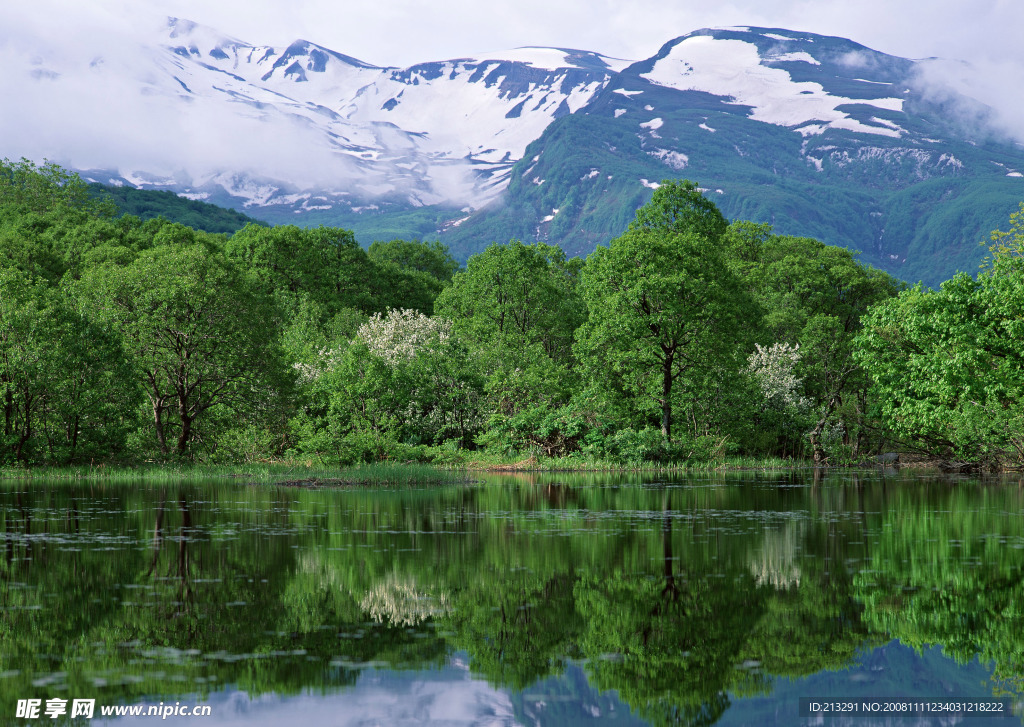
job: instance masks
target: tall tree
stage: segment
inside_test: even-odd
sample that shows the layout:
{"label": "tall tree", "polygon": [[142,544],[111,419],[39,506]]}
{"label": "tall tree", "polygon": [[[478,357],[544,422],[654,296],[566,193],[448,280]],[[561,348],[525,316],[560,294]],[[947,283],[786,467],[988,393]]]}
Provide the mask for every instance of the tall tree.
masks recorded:
{"label": "tall tree", "polygon": [[281,293],[290,298],[302,294],[321,305],[330,316],[346,307],[374,311],[382,308],[375,302],[371,286],[373,266],[363,249],[359,247],[351,231],[325,227],[305,229],[290,225],[270,228],[251,224],[231,236],[226,247],[227,256],[251,270],[260,289],[267,294]]}
{"label": "tall tree", "polygon": [[451,256],[448,246],[436,241],[405,240],[398,239],[389,241],[375,241],[369,246],[368,256],[377,263],[392,263],[404,269],[427,274],[442,283],[450,282],[453,276],[459,270],[459,263]]}
{"label": "tall tree", "polygon": [[648,203],[639,209],[629,227],[630,231],[655,230],[677,233],[695,233],[709,240],[716,241],[725,233],[728,227],[728,222],[714,203],[704,195],[694,182],[687,180],[663,180]]}
{"label": "tall tree", "polygon": [[95,307],[98,316],[121,332],[148,396],[156,441],[161,453],[186,454],[198,435],[197,426],[214,406],[224,406],[238,417],[250,417],[269,406],[280,388],[288,385],[276,335],[276,315],[268,299],[254,291],[246,276],[213,248],[205,245],[200,234],[198,243],[156,247],[142,252],[127,265],[107,264],[87,270],[77,289]]}
{"label": "tall tree", "polygon": [[0,461],[9,457],[22,462],[51,461],[65,463],[90,455],[106,458],[117,453],[132,422],[133,397],[138,393],[131,381],[127,364],[116,337],[75,310],[62,290],[51,289],[41,282],[33,282],[20,270],[0,267],[0,430]]}
{"label": "tall tree", "polygon": [[518,449],[527,444],[550,448],[563,440],[560,424],[543,421],[567,403],[576,385],[576,363],[572,348],[574,331],[586,313],[577,289],[581,260],[567,258],[561,249],[541,243],[527,245],[515,240],[506,245],[494,244],[468,261],[466,270],[456,274],[450,286],[437,298],[436,312],[452,320],[454,333],[470,344],[472,355],[486,375],[487,409],[491,431],[506,449]]}
{"label": "tall tree", "polygon": [[865,420],[869,384],[854,356],[854,338],[861,328],[861,318],[871,306],[896,294],[902,285],[889,275],[859,263],[854,253],[813,239],[774,235],[759,226],[740,224],[731,227],[727,239],[745,274],[747,285],[766,313],[763,322],[765,339],[799,346],[799,362],[796,368],[812,410],[808,437],[815,461],[824,461],[829,454],[824,435],[826,428],[835,426],[841,429],[851,446],[857,443],[848,436]]}
{"label": "tall tree", "polygon": [[453,320],[457,328],[471,339],[491,346],[498,345],[518,348],[538,343],[551,358],[565,362],[570,356],[574,329],[582,319],[582,309],[576,288],[582,261],[567,258],[559,248],[540,243],[528,246],[515,239],[506,245],[495,244],[469,260],[465,271],[456,275],[451,286],[441,295],[436,305],[437,312]]}
{"label": "tall tree", "polygon": [[654,402],[660,414],[661,434],[671,442],[674,409],[681,381],[691,396],[702,396],[695,388],[706,372],[716,369],[738,371],[751,329],[756,328],[760,313],[711,240],[697,233],[680,234],[660,229],[634,229],[613,240],[609,248],[600,248],[586,260],[581,289],[590,315],[578,333],[577,349],[592,376],[633,400]]}
{"label": "tall tree", "polygon": [[898,433],[933,453],[972,461],[987,460],[993,464],[1008,459],[1024,462],[1024,300],[1024,204],[1021,211],[1012,215],[1010,232],[993,232],[993,258],[975,279],[962,272],[933,291],[917,286],[871,309],[858,340],[857,358],[875,383],[883,416]]}
{"label": "tall tree", "polygon": [[654,403],[659,411],[662,436],[667,442],[672,440],[673,411],[678,400],[686,400],[697,431],[697,411],[704,408],[701,418],[708,419],[707,401],[715,388],[721,389],[723,375],[736,375],[761,315],[722,254],[722,240],[729,223],[693,182],[664,180],[647,204],[639,209],[627,232],[588,258],[581,287],[588,311],[588,320],[577,333],[577,350],[594,379],[642,409]]}

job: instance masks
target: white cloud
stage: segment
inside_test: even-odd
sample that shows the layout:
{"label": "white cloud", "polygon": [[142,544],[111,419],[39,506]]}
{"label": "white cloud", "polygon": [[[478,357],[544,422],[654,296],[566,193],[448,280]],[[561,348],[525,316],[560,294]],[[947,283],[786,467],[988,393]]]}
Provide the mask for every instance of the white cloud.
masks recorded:
{"label": "white cloud", "polygon": [[626,58],[646,58],[671,38],[702,27],[760,25],[844,36],[883,52],[914,58],[936,56],[974,60],[1024,59],[1024,50],[1017,41],[1017,30],[1024,26],[1024,4],[1009,0],[863,0],[857,4],[841,0],[729,0],[717,4],[690,0],[670,4],[652,0],[498,0],[482,5],[474,0],[438,0],[426,6],[419,0],[365,0],[340,3],[335,0],[293,0],[287,4],[271,0],[172,0],[91,0],[87,4],[58,0],[34,0],[30,3],[3,3],[0,9],[0,45],[22,38],[61,35],[73,45],[97,29],[137,30],[141,19],[174,16],[192,19],[253,43],[283,45],[301,37],[378,65],[404,65],[526,45],[574,47]]}
{"label": "white cloud", "polygon": [[[626,58],[646,58],[671,38],[702,27],[758,25],[844,36],[887,53],[909,57],[937,56],[972,59],[979,54],[1004,57],[1011,52],[1024,59],[1024,51],[1019,50],[1015,31],[1024,25],[1024,4],[1009,0],[863,0],[855,4],[844,0],[731,0],[715,3],[693,0],[667,3],[657,0],[496,0],[482,5],[474,0],[438,0],[426,6],[419,0],[365,0],[340,3],[335,0],[293,0],[287,4],[268,0],[150,0],[145,6],[151,10],[203,22],[254,43],[284,44],[301,37],[379,65],[405,65],[527,45],[545,45],[580,48]],[[132,4],[119,0],[91,0],[89,7]]]}
{"label": "white cloud", "polygon": [[[0,37],[0,97],[15,100],[0,117],[0,156],[72,163],[77,168],[119,168],[126,173],[139,169],[165,177],[202,175],[210,170],[209,159],[216,159],[219,166],[257,174],[285,173],[299,184],[321,182],[349,168],[349,161],[310,165],[308,159],[324,159],[327,152],[319,136],[295,128],[286,134],[279,133],[280,125],[262,124],[257,115],[223,115],[223,107],[198,97],[183,103],[180,97],[166,93],[167,74],[157,55],[145,46],[160,29],[160,20],[142,13],[96,13],[68,8],[59,14],[53,7],[53,22],[45,29],[45,46],[26,46],[40,35],[10,32],[11,9],[5,8],[0,24],[9,31]],[[15,20],[24,20],[31,29],[33,20],[23,13]],[[119,4],[108,1],[103,10]]]}

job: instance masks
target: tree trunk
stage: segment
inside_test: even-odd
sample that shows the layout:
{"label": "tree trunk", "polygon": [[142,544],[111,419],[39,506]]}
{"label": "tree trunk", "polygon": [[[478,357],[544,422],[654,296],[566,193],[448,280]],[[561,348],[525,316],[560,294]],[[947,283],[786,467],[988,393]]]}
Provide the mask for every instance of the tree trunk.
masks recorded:
{"label": "tree trunk", "polygon": [[184,455],[192,436],[192,418],[188,416],[186,407],[182,406],[179,410],[181,421],[181,429],[177,444],[177,451],[179,455]]}
{"label": "tree trunk", "polygon": [[671,401],[671,392],[673,380],[671,373],[672,361],[671,355],[668,355],[663,363],[662,404],[662,416],[661,427],[663,435],[667,443],[671,441],[672,408]]}
{"label": "tree trunk", "polygon": [[12,391],[8,390],[5,397],[5,415],[4,434],[9,435],[13,433],[14,407]]}
{"label": "tree trunk", "polygon": [[73,460],[77,452],[77,446],[80,428],[80,416],[76,415],[73,421],[73,430],[71,440],[71,446],[70,450],[69,461]]}
{"label": "tree trunk", "polygon": [[820,440],[820,436],[829,417],[836,407],[838,396],[833,396],[829,401],[822,416],[808,435],[812,448],[815,465],[824,463],[827,457],[827,455]]}
{"label": "tree trunk", "polygon": [[162,455],[167,455],[169,452],[167,445],[162,418],[163,406],[159,399],[152,402],[153,408],[154,420],[156,435],[160,451]]}
{"label": "tree trunk", "polygon": [[18,442],[15,446],[15,457],[17,461],[27,461],[27,458],[24,456],[23,451],[24,446],[30,437],[31,435],[31,430],[27,428],[20,437]]}
{"label": "tree trunk", "polygon": [[822,464],[825,460],[827,456],[825,451],[820,441],[819,437],[821,433],[821,421],[809,434],[809,440],[812,447],[813,455],[813,459],[816,465]]}
{"label": "tree trunk", "polygon": [[27,461],[23,451],[25,445],[32,435],[32,425],[31,414],[32,410],[31,397],[26,396],[24,400],[24,422],[22,432],[19,440],[15,446],[15,458],[19,461]]}

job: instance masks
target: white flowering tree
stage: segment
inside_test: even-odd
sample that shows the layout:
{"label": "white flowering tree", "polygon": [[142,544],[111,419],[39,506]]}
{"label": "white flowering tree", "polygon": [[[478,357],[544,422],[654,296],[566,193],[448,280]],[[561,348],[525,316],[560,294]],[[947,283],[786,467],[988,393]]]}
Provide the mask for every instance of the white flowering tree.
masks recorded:
{"label": "white flowering tree", "polygon": [[412,309],[394,309],[375,315],[356,329],[354,338],[346,344],[321,351],[317,361],[299,371],[313,393],[311,400],[323,401],[323,407],[309,437],[299,443],[305,452],[351,460],[372,460],[420,456],[406,447],[410,445],[437,445],[453,438],[468,446],[483,425],[478,403],[483,384],[476,372],[467,348],[453,334],[450,320],[428,316]]}
{"label": "white flowering tree", "polygon": [[452,326],[451,321],[441,317],[431,317],[410,309],[393,309],[384,314],[377,313],[358,329],[357,339],[366,345],[370,352],[393,366],[412,359],[419,353],[435,354],[441,352],[452,340],[451,332]]}
{"label": "white flowering tree", "polygon": [[800,345],[792,345],[783,342],[767,347],[755,343],[755,351],[748,356],[748,370],[758,384],[768,406],[778,410],[783,410],[790,407],[800,412],[805,412],[811,403],[802,395],[802,379],[796,376],[795,370],[800,361]]}
{"label": "white flowering tree", "polygon": [[803,363],[803,352],[798,344],[779,342],[766,347],[755,343],[755,350],[748,355],[746,372],[751,382],[755,398],[750,402],[755,405],[748,415],[755,425],[750,435],[753,441],[758,440],[763,451],[786,453],[797,455],[802,453],[806,431],[812,426],[814,402],[805,395],[805,381],[797,374]]}
{"label": "white flowering tree", "polygon": [[435,598],[427,589],[421,588],[413,575],[402,575],[391,573],[379,581],[367,591],[360,601],[360,608],[367,612],[374,621],[400,627],[410,627],[419,625],[428,619],[451,611],[447,593],[441,590]]}

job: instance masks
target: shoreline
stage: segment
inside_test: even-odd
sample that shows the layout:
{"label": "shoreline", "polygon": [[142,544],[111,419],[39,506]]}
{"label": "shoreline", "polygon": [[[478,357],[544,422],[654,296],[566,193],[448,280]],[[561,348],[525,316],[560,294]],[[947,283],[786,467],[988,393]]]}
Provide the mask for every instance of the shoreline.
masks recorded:
{"label": "shoreline", "polygon": [[659,466],[620,464],[604,462],[566,461],[530,457],[514,461],[467,461],[461,465],[424,463],[383,463],[342,466],[315,464],[309,461],[229,465],[157,463],[55,467],[0,468],[0,483],[7,481],[130,483],[151,483],[221,479],[244,480],[244,484],[317,488],[328,487],[340,488],[406,485],[454,485],[475,483],[474,475],[529,474],[666,474],[681,475],[742,472],[772,472],[908,470],[947,475],[991,475],[1020,473],[1020,469],[987,470],[971,463],[957,463],[956,469],[939,460],[924,460],[905,462],[864,462],[816,466],[808,460],[759,459],[740,457],[700,464]]}

